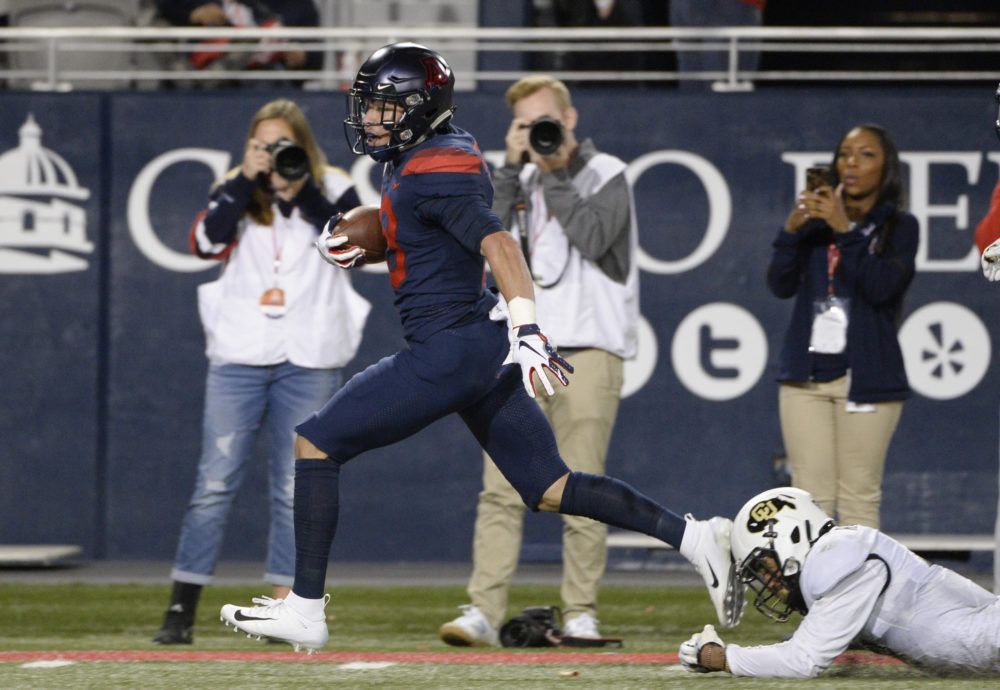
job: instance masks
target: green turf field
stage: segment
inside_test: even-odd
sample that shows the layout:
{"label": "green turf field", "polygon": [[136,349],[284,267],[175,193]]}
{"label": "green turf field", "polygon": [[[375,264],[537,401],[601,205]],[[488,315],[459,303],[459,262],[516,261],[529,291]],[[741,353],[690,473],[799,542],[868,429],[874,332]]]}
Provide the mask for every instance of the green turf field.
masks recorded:
{"label": "green turf field", "polygon": [[[329,609],[331,640],[323,652],[337,652],[336,658],[324,661],[322,655],[290,654],[290,646],[252,641],[219,623],[218,610],[223,603],[246,602],[260,590],[244,587],[209,587],[203,593],[193,645],[158,647],[149,643],[161,621],[169,595],[168,586],[72,585],[0,585],[4,614],[0,640],[0,688],[282,688],[293,687],[433,689],[440,688],[569,688],[573,690],[694,687],[797,688],[803,681],[767,681],[685,673],[678,664],[646,661],[677,652],[677,645],[715,616],[702,587],[602,587],[600,625],[604,634],[624,638],[624,647],[616,652],[581,655],[579,650],[474,650],[449,647],[437,639],[437,626],[457,615],[456,605],[467,600],[461,587],[346,587],[334,590]],[[820,688],[983,688],[984,679],[934,679],[900,665],[866,664],[836,665],[808,686]],[[745,644],[775,642],[793,630],[792,623],[778,626],[751,609],[737,630],[721,631],[724,640]],[[516,585],[511,591],[511,610],[558,603],[557,587]],[[629,663],[613,663],[619,655]]]}

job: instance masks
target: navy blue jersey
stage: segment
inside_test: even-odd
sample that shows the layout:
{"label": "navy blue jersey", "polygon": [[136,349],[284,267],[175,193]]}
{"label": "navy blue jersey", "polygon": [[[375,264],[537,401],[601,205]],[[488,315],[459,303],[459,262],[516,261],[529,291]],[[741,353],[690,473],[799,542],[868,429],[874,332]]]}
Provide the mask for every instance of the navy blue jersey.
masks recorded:
{"label": "navy blue jersey", "polygon": [[387,259],[396,301],[406,339],[420,341],[443,329],[483,317],[495,303],[495,298],[485,290],[485,261],[480,250],[482,238],[505,228],[492,210],[493,189],[489,171],[474,138],[463,130],[450,126],[446,133],[437,134],[385,166],[382,184],[381,214],[388,245]]}

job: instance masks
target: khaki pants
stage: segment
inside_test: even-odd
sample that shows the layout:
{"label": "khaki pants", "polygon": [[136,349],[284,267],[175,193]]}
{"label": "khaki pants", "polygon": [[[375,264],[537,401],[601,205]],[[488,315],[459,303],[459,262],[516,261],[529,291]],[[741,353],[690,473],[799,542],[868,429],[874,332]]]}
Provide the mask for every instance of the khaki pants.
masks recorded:
{"label": "khaki pants", "polygon": [[[572,353],[567,358],[575,370],[566,389],[556,383],[557,394],[549,398],[539,385],[537,399],[553,428],[561,455],[571,470],[603,475],[607,450],[618,407],[623,378],[623,359],[602,350],[588,349]],[[473,547],[473,571],[468,587],[471,600],[495,627],[501,626],[506,613],[509,587],[519,560],[525,505],[488,456],[484,455],[483,489],[479,495]],[[606,565],[606,525],[579,516],[563,516],[563,576],[561,590],[564,619],[569,620],[583,613],[596,613],[598,587]]]}
{"label": "khaki pants", "polygon": [[783,437],[794,486],[810,492],[822,508],[840,524],[857,524],[878,528],[882,478],[887,451],[901,414],[902,401],[879,402],[874,412],[847,412],[845,408],[847,400],[848,380],[846,376],[830,382],[801,384],[781,384],[779,388],[779,412]]}

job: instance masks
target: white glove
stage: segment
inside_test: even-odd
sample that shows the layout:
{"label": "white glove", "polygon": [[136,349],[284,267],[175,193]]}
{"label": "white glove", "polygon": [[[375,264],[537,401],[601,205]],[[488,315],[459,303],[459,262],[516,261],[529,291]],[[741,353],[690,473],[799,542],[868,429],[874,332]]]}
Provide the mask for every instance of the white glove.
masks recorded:
{"label": "white glove", "polygon": [[348,269],[362,266],[366,261],[363,248],[353,245],[347,245],[348,239],[347,235],[334,235],[333,230],[344,214],[338,213],[329,219],[315,243],[316,248],[325,261],[340,268]]}
{"label": "white glove", "polygon": [[569,373],[573,373],[574,369],[552,346],[537,324],[531,323],[516,328],[510,351],[503,364],[516,363],[521,367],[523,384],[530,397],[535,398],[535,393],[532,373],[537,372],[548,396],[554,395],[554,390],[545,372],[550,371],[563,386],[569,386],[569,381],[562,369]]}
{"label": "white glove", "polygon": [[719,669],[710,669],[701,665],[699,658],[702,648],[708,644],[715,644],[725,649],[725,644],[717,634],[713,625],[705,625],[703,632],[694,634],[690,639],[680,645],[679,652],[679,659],[685,669],[691,672],[707,673]]}
{"label": "white glove", "polygon": [[984,276],[990,281],[1000,281],[1000,238],[988,246],[983,252],[981,259],[981,264]]}

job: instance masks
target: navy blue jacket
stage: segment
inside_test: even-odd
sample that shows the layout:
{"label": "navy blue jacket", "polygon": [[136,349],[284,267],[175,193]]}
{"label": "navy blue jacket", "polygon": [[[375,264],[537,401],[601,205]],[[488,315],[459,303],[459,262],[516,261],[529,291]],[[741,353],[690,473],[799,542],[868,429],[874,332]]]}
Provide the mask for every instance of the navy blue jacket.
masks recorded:
{"label": "navy blue jacket", "polygon": [[805,382],[812,378],[813,363],[809,348],[815,301],[824,298],[828,291],[827,248],[835,240],[842,257],[834,276],[834,295],[850,299],[846,355],[851,378],[849,399],[860,404],[908,398],[909,388],[897,336],[902,313],[904,295],[915,273],[915,257],[919,239],[916,217],[908,213],[896,214],[892,204],[877,205],[852,231],[838,235],[823,221],[810,221],[794,234],[781,230],[773,243],[772,258],[767,271],[768,288],[779,298],[797,297],[780,356],[778,381]]}

